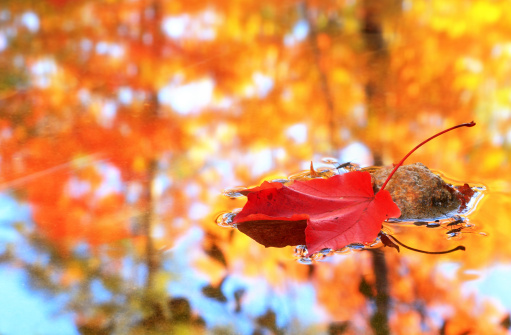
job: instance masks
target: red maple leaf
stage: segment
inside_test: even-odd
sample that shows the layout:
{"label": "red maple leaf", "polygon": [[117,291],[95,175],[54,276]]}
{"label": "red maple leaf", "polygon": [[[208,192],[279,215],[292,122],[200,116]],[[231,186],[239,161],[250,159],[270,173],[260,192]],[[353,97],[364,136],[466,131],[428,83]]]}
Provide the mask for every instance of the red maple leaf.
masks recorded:
{"label": "red maple leaf", "polygon": [[314,179],[302,182],[297,180],[291,185],[271,188],[270,185],[279,183],[264,183],[260,187],[252,189],[248,196],[248,200],[242,211],[234,218],[234,222],[242,232],[247,233],[245,222],[249,222],[252,227],[259,231],[262,225],[266,225],[270,229],[278,226],[283,232],[268,231],[269,236],[258,236],[258,241],[266,246],[277,246],[271,240],[275,237],[288,245],[288,241],[296,238],[297,233],[285,232],[294,228],[301,229],[304,221],[306,222],[305,241],[310,253],[316,252],[323,248],[339,249],[348,244],[357,242],[362,243],[371,242],[375,240],[381,228],[382,222],[389,217],[397,217],[401,215],[399,208],[392,200],[388,191],[384,190],[374,195],[369,172],[354,171],[341,175],[337,175],[327,179]]}
{"label": "red maple leaf", "polygon": [[402,212],[393,201],[388,191],[384,189],[388,182],[395,172],[414,151],[430,140],[448,131],[465,126],[470,127],[476,124],[472,122],[453,127],[439,133],[422,142],[411,151],[397,164],[376,195],[373,190],[369,172],[356,171],[334,176],[327,179],[313,179],[306,181],[296,181],[287,187],[279,183],[264,182],[261,186],[243,191],[247,196],[248,200],[242,211],[235,216],[233,221],[241,231],[267,247],[280,247],[305,243],[310,254],[314,253],[324,248],[339,249],[351,243],[366,243],[374,241],[378,235],[385,219],[400,216]]}

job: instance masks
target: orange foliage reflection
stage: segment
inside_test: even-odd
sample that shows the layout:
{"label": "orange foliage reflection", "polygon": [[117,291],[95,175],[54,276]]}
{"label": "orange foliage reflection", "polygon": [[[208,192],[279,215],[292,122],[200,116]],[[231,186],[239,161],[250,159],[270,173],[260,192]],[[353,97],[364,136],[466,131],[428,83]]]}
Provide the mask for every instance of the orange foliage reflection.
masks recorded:
{"label": "orange foliage reflection", "polygon": [[[270,174],[284,176],[307,167],[308,161],[335,155],[350,143],[365,143],[378,163],[390,164],[431,133],[468,120],[477,120],[478,128],[428,144],[413,159],[464,182],[486,184],[490,191],[470,220],[490,237],[465,235],[466,252],[442,256],[428,256],[384,250],[389,301],[386,324],[390,333],[505,333],[503,320],[511,307],[477,294],[467,295],[463,290],[472,282],[483,280],[494,264],[510,264],[509,221],[510,116],[509,95],[511,22],[503,18],[511,9],[511,3],[479,1],[344,1],[334,2],[286,0],[272,3],[250,0],[241,2],[136,0],[108,2],[51,0],[37,2],[8,0],[0,17],[0,68],[5,69],[0,79],[0,176],[2,190],[30,206],[40,246],[49,254],[55,270],[53,276],[25,264],[32,277],[56,291],[53,279],[65,288],[98,278],[113,294],[126,295],[126,301],[115,308],[133,308],[134,334],[150,327],[172,331],[203,330],[207,327],[235,332],[235,323],[223,327],[200,323],[200,304],[168,296],[187,268],[209,284],[206,296],[220,302],[229,278],[239,278],[272,289],[261,296],[285,296],[290,307],[300,304],[298,287],[313,287],[314,295],[308,308],[252,312],[256,284],[247,292],[225,297],[232,319],[249,319],[254,330],[282,331],[282,323],[303,333],[338,329],[350,333],[379,332],[375,309],[381,277],[375,272],[371,253],[354,253],[308,267],[294,262],[291,248],[266,250],[235,230],[221,229],[212,222],[215,214],[228,208],[243,207],[243,201],[224,199],[219,193],[227,187],[255,184]],[[113,309],[73,305],[78,326],[95,330],[112,327]],[[451,244],[442,231],[404,230],[399,233],[409,244],[430,249],[444,249]],[[131,278],[122,271],[128,258],[134,262]],[[84,245],[91,250],[87,262],[77,252]],[[299,321],[306,314],[323,316],[320,320]],[[446,264],[457,264],[453,276],[441,267]],[[141,288],[137,294],[125,294],[133,287]],[[172,312],[183,319],[171,319]],[[182,245],[194,242],[187,250]]]}

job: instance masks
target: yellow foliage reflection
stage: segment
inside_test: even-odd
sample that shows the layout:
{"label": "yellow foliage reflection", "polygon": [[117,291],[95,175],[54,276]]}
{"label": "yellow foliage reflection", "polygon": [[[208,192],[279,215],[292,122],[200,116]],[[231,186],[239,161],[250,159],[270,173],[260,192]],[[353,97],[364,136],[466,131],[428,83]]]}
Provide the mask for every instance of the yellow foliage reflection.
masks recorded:
{"label": "yellow foliage reflection", "polygon": [[[509,79],[511,75],[511,21],[504,19],[511,10],[511,3],[472,0],[440,1],[256,1],[70,0],[5,0],[0,11],[0,184],[5,207],[16,208],[8,216],[0,256],[4,266],[26,274],[31,288],[67,298],[63,310],[71,313],[75,332],[151,334],[168,333],[293,333],[458,334],[464,332],[499,334],[509,330],[509,289],[499,294],[481,287],[501,288],[493,273],[507,273],[511,256],[509,216],[511,118]],[[351,143],[371,154],[350,151],[347,160],[373,160],[375,164],[390,165],[429,134],[474,119],[479,126],[432,142],[413,155],[413,160],[463,182],[487,184],[489,192],[470,220],[489,237],[466,233],[461,241],[468,251],[440,256],[420,255],[405,251],[362,252],[331,257],[323,263],[307,266],[294,262],[292,248],[265,249],[235,230],[218,228],[213,221],[218,212],[243,207],[243,200],[227,200],[220,194],[225,188],[257,184],[261,179],[290,175],[325,157],[342,157]],[[442,230],[403,229],[399,234],[409,244],[429,249],[444,249],[452,245]]]}

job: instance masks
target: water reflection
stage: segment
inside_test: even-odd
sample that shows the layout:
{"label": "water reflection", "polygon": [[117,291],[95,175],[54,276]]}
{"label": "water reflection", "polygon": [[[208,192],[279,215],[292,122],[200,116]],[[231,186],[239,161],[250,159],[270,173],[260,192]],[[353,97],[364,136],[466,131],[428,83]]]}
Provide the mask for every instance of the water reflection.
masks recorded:
{"label": "water reflection", "polygon": [[[309,329],[327,329],[338,327],[337,319],[346,329],[359,326],[352,322],[344,322],[366,308],[361,302],[365,299],[373,299],[372,291],[375,285],[370,264],[370,256],[349,251],[365,249],[365,245],[352,245],[342,250],[324,250],[310,258],[302,247],[296,248],[301,264],[295,263],[289,250],[265,249],[233,230],[208,229],[199,224],[184,227],[180,236],[174,239],[171,247],[162,245],[154,256],[158,266],[153,269],[153,282],[148,287],[149,265],[144,238],[130,237],[92,248],[89,244],[78,244],[64,253],[35,226],[29,224],[31,215],[29,208],[19,204],[12,198],[5,194],[3,202],[16,209],[5,214],[4,221],[11,222],[3,228],[3,237],[6,247],[1,258],[11,272],[5,288],[22,278],[36,295],[43,292],[49,295],[38,300],[42,310],[47,310],[44,301],[50,297],[63,302],[58,308],[72,313],[58,318],[58,329],[67,329],[68,333],[142,331],[153,330],[174,332],[181,328],[194,333],[209,330],[249,334],[259,329],[279,333],[291,327],[299,332]],[[460,262],[453,263],[458,269],[454,277],[439,263],[438,269],[427,262],[421,265],[433,271],[434,275],[452,285],[461,278],[473,280],[482,284],[496,278],[477,270],[477,277],[471,277]],[[401,271],[417,271],[413,264],[420,260],[401,254],[390,254],[389,262],[398,268],[392,268],[390,277],[397,290],[395,299],[403,299],[400,286],[401,279],[395,276]],[[334,290],[339,285],[347,285],[347,289],[336,297],[360,302],[351,306],[352,311],[339,312],[323,290]],[[333,253],[337,254],[319,267],[310,264]],[[422,270],[414,280],[417,285],[428,278]],[[435,289],[431,287],[423,293],[430,294],[430,290],[453,290],[442,284]],[[474,291],[477,284],[468,282],[460,286]],[[435,228],[446,227],[455,221],[443,220]],[[400,223],[402,229],[416,225]],[[478,244],[468,237],[465,242]],[[412,232],[407,235],[412,238],[418,234]],[[438,238],[431,238],[432,243],[438,243]],[[485,250],[480,245],[473,250]],[[25,219],[22,226],[15,223]],[[434,223],[424,221],[426,226]],[[76,329],[70,323],[71,319]]]}
{"label": "water reflection", "polygon": [[[367,7],[372,2],[231,2],[46,0],[37,2],[7,0],[0,10],[0,248],[0,334],[288,334],[445,333],[505,333],[509,329],[510,291],[506,286],[510,264],[509,123],[509,28],[503,14],[509,12],[508,4],[478,2],[476,7],[457,2],[440,8],[429,1],[404,1],[402,8],[383,6],[385,10]],[[458,119],[479,121],[481,127],[470,135],[459,134],[433,144],[417,155],[417,160],[473,185],[473,180],[487,184],[490,191],[479,203],[462,232],[488,232],[488,238],[462,234],[466,252],[435,257],[391,250],[364,250],[357,244],[341,250],[324,250],[316,256],[324,261],[305,265],[296,261],[292,248],[265,249],[234,229],[219,228],[213,221],[217,212],[244,206],[237,188],[222,198],[220,191],[234,185],[259,185],[262,178],[287,183],[285,176],[308,167],[310,161],[332,156],[315,169],[324,176],[375,163],[391,164],[414,141]],[[444,251],[455,242],[445,238],[450,229],[397,225],[391,229],[413,246]],[[309,178],[310,172],[296,174],[293,179]],[[219,220],[230,226],[225,212]]]}

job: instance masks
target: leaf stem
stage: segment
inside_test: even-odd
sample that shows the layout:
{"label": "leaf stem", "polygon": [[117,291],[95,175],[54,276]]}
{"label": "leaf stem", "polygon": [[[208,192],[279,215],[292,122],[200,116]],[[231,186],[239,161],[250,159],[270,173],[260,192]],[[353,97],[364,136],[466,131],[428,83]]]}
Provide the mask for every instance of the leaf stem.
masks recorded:
{"label": "leaf stem", "polygon": [[432,251],[426,251],[410,247],[404,244],[398,240],[393,235],[389,235],[385,234],[390,238],[395,241],[395,242],[403,247],[408,249],[414,251],[421,253],[432,254],[445,254],[453,252],[459,250],[466,250],[466,248],[464,246],[460,245],[452,249],[445,251],[436,251],[438,252]]}
{"label": "leaf stem", "polygon": [[394,168],[388,176],[386,180],[380,189],[380,191],[384,189],[389,181],[396,171],[404,162],[410,155],[420,147],[431,140],[445,133],[460,127],[472,127],[476,125],[477,124],[473,121],[469,122],[471,123],[465,123],[452,127],[441,132],[429,138],[422,142],[418,145],[405,156]]}

